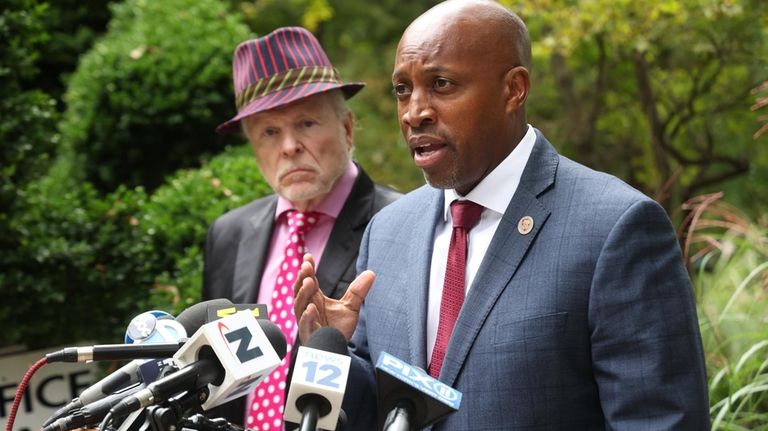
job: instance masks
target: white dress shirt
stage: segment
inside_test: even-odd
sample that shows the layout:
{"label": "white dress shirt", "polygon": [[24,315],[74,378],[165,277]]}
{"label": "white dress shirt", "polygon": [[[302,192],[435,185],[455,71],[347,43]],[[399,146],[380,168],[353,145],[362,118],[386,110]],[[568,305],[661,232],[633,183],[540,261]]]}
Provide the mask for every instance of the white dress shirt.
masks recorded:
{"label": "white dress shirt", "polygon": [[456,200],[468,200],[481,205],[485,208],[477,225],[468,234],[468,254],[467,258],[465,298],[469,291],[485,254],[506,209],[518,187],[522,174],[536,140],[534,129],[529,124],[526,134],[510,154],[473,189],[465,196],[461,196],[453,189],[445,189],[443,220],[436,226],[430,276],[427,318],[427,364],[431,361],[432,354],[437,334],[440,312],[440,308],[450,239],[452,232],[452,219],[449,205]]}

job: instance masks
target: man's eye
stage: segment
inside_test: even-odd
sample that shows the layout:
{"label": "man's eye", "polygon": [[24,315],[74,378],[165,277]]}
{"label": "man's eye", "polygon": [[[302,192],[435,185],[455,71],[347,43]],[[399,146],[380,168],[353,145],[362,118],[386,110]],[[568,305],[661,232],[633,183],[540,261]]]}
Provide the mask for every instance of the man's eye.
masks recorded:
{"label": "man's eye", "polygon": [[311,120],[305,120],[301,122],[301,126],[305,128],[308,128],[312,127],[317,124],[315,121]]}
{"label": "man's eye", "polygon": [[439,78],[435,80],[434,85],[436,88],[446,88],[450,86],[451,82],[446,79],[442,78]]}
{"label": "man's eye", "polygon": [[407,85],[403,84],[395,84],[393,88],[393,94],[398,97],[403,96],[410,94],[410,90]]}
{"label": "man's eye", "polygon": [[270,137],[277,135],[279,133],[277,129],[273,128],[268,128],[263,131],[263,136]]}

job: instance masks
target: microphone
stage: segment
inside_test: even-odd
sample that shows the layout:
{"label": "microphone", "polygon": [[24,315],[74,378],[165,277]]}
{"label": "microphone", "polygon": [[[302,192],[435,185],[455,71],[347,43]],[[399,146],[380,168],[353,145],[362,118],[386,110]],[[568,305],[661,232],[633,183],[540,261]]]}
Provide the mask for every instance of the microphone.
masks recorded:
{"label": "microphone", "polygon": [[172,315],[166,312],[157,310],[152,310],[138,315],[131,320],[126,330],[125,339],[125,344],[152,344],[168,342],[168,340],[172,340],[176,341],[187,338],[187,332],[183,325],[176,320]]}
{"label": "microphone", "polygon": [[207,322],[211,322],[235,313],[239,311],[248,310],[252,313],[255,318],[260,319],[268,319],[268,309],[266,304],[235,304],[229,303],[229,305],[223,304],[217,304],[214,306],[209,306],[207,312]]}
{"label": "microphone", "polygon": [[[56,362],[84,362],[106,360],[122,360],[152,358],[167,358],[172,357],[184,343],[181,341],[173,343],[143,344],[116,344],[66,348],[58,351],[46,354],[49,363]],[[224,307],[232,305],[231,301],[221,298],[195,304],[180,313],[176,320],[189,333],[193,333],[206,323],[209,307]]]}
{"label": "microphone", "polygon": [[305,346],[300,346],[297,354],[292,378],[287,398],[284,416],[286,421],[300,423],[300,430],[315,430],[317,427],[330,430],[336,429],[346,388],[351,361],[347,349],[347,341],[339,331],[332,327],[323,327],[313,333]]}
{"label": "microphone", "polygon": [[194,334],[205,324],[217,319],[213,318],[209,320],[209,314],[210,310],[218,310],[231,308],[234,304],[226,298],[218,298],[197,303],[189,307],[183,311],[176,317],[176,321],[180,323],[185,329],[188,334]]}
{"label": "microphone", "polygon": [[[376,370],[378,394],[379,428],[388,431],[406,431],[423,428],[433,424],[449,414],[458,410],[461,402],[462,393],[431,377],[424,370],[406,363],[383,351],[377,361]],[[381,415],[386,411],[386,416]]]}
{"label": "microphone", "polygon": [[74,399],[66,406],[58,411],[43,424],[43,431],[65,431],[85,427],[93,427],[99,424],[112,407],[124,398],[137,392],[153,381],[177,369],[170,359],[157,359],[144,361],[135,360],[125,366],[134,369],[134,377],[127,387],[116,386],[114,390],[108,388],[110,378],[114,378],[116,374],[126,375],[119,370],[106,377],[96,384],[86,389],[79,397]]}
{"label": "microphone", "polygon": [[[83,391],[76,400],[80,404],[73,407],[77,408],[90,403],[131,384],[141,382],[148,383],[156,379],[158,374],[161,369],[162,361],[148,361],[134,360]],[[135,339],[134,344],[156,345],[155,342],[164,345],[174,345],[178,351],[179,342],[187,338],[186,331],[183,326],[172,318],[152,322],[151,329],[141,338]],[[148,314],[152,316],[150,311],[137,316],[132,322]],[[168,356],[159,356],[163,358]]]}
{"label": "microphone", "polygon": [[[195,332],[206,322],[209,307],[227,307],[232,305],[231,301],[224,299],[216,299],[195,304],[186,309],[175,319],[167,312],[155,310],[139,314],[130,321],[126,333],[126,345],[117,345],[125,351],[133,344],[159,344],[163,345],[157,358],[171,358],[180,347],[179,343],[187,338],[187,334]],[[149,383],[157,379],[162,371],[167,373],[166,362],[133,360],[82,392],[79,396],[57,411],[43,423],[45,427],[55,420],[76,409],[80,408],[130,385],[141,382]],[[46,355],[51,361],[50,357],[65,359],[79,359],[80,353],[77,348],[69,348]],[[93,355],[93,348],[97,351],[97,356],[101,355],[104,346],[84,347],[84,355]],[[79,360],[62,360],[62,362],[83,362]],[[120,360],[131,359],[137,356],[119,358]],[[147,351],[145,346],[140,354],[145,355]]]}
{"label": "microphone", "polygon": [[279,328],[269,320],[255,319],[251,311],[241,311],[216,321],[203,325],[174,356],[174,360],[180,370],[154,382],[135,394],[127,397],[110,410],[115,418],[122,417],[138,409],[163,402],[183,391],[199,391],[202,409],[207,410],[247,393],[279,365],[286,352],[286,340]]}
{"label": "microphone", "polygon": [[46,354],[49,363],[58,362],[84,362],[110,360],[123,360],[149,358],[166,358],[171,357],[184,345],[184,341],[175,343],[146,344],[117,344],[97,345],[82,347],[67,348],[54,352]]}
{"label": "microphone", "polygon": [[125,397],[134,394],[142,389],[143,385],[138,383],[120,392],[114,393],[103,398],[76,409],[70,415],[59,418],[43,427],[41,431],[65,431],[85,427],[92,427],[99,424],[113,406],[119,403]]}

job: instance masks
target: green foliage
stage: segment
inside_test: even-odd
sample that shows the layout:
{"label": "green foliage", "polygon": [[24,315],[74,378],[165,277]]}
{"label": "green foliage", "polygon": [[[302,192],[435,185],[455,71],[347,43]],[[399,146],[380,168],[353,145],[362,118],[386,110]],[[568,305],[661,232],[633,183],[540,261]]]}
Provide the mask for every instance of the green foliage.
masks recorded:
{"label": "green foliage", "polygon": [[768,50],[768,6],[764,1],[666,0],[617,1],[611,0],[506,0],[507,4],[519,12],[529,25],[533,41],[534,63],[531,94],[528,105],[532,124],[540,127],[565,154],[592,167],[613,173],[661,201],[670,212],[691,197],[704,192],[720,190],[731,180],[729,199],[758,207],[756,214],[768,208],[752,199],[758,195],[767,202],[766,187],[756,187],[767,180],[760,167],[768,161],[766,147],[754,145],[749,132],[753,129],[754,117],[749,111],[749,90],[766,77]]}
{"label": "green foliage", "polygon": [[167,0],[163,1],[130,0],[113,6],[113,18],[106,33],[83,58],[72,78],[65,99],[68,105],[62,126],[63,142],[75,159],[71,164],[82,170],[84,177],[104,193],[122,184],[130,187],[142,185],[151,190],[161,184],[164,177],[179,168],[194,166],[201,155],[219,152],[230,139],[217,135],[213,131],[218,124],[233,114],[231,74],[231,49],[249,33],[244,25],[217,0]]}
{"label": "green foliage", "polygon": [[147,197],[141,190],[134,192],[122,189],[101,200],[95,190],[87,184],[78,184],[64,173],[55,173],[29,186],[23,207],[12,221],[11,228],[19,241],[12,253],[3,254],[9,269],[4,272],[3,291],[9,297],[24,299],[0,303],[0,322],[27,322],[9,326],[0,337],[0,344],[25,343],[31,348],[82,340],[114,341],[119,328],[124,327],[126,319],[135,308],[137,300],[147,298],[147,290],[140,288],[152,282],[152,275],[145,270],[155,261],[159,251],[131,222]]}
{"label": "green foliage", "polygon": [[[14,270],[25,270],[16,266],[17,260],[16,250],[22,239],[12,226],[22,210],[26,196],[25,189],[29,183],[45,173],[50,161],[56,138],[54,133],[56,117],[54,101],[41,90],[23,88],[23,82],[36,79],[38,71],[34,63],[41,45],[48,39],[41,22],[47,8],[33,0],[11,0],[4,3],[0,16],[0,95],[0,162],[0,285],[4,294],[9,295]],[[3,320],[6,316],[0,310],[0,321],[15,323],[19,320]],[[18,325],[8,324],[8,332],[18,331]]]}
{"label": "green foliage", "polygon": [[54,133],[56,117],[53,100],[40,90],[25,90],[21,84],[26,80],[33,80],[39,72],[34,64],[40,45],[46,41],[47,35],[42,28],[41,20],[45,13],[45,7],[32,0],[13,0],[5,4],[0,14],[0,64],[0,135],[0,219],[0,248],[10,247],[14,242],[6,228],[23,188],[27,183],[41,175],[47,167],[56,137]]}
{"label": "green foliage", "polygon": [[687,237],[685,251],[692,264],[699,307],[700,322],[708,369],[712,425],[712,430],[765,430],[768,421],[768,332],[765,323],[768,316],[765,305],[768,295],[768,225],[753,222],[732,207],[719,201],[723,194],[714,194],[697,198],[687,204],[690,214],[686,224]]}
{"label": "green foliage", "polygon": [[[45,44],[40,47],[38,56],[35,60],[35,65],[39,71],[35,79],[24,83],[25,87],[38,88],[51,96],[59,102],[66,88],[66,81],[75,69],[80,55],[88,50],[98,36],[104,33],[110,15],[107,0],[51,0],[46,3],[47,9],[42,19],[42,24],[49,36]],[[58,109],[63,110],[63,104],[59,104]]]}
{"label": "green foliage", "polygon": [[33,315],[35,324],[10,324],[0,336],[0,345],[26,343],[30,346],[70,343],[80,340],[117,342],[132,316],[143,310],[155,308],[178,312],[199,300],[202,264],[201,253],[208,225],[223,212],[271,192],[259,173],[249,148],[242,146],[225,152],[209,161],[200,169],[179,171],[150,197],[142,188],[129,189],[122,187],[102,198],[92,186],[71,179],[66,168],[57,167],[46,179],[31,184],[23,210],[12,222],[11,227],[19,240],[18,248],[3,257],[9,269],[3,275],[3,294],[25,300],[0,302],[0,322],[30,322]]}
{"label": "green foliage", "polygon": [[231,209],[244,205],[252,200],[271,193],[271,189],[261,176],[249,147],[239,145],[212,159],[200,169],[179,171],[153,194],[150,202],[141,213],[140,222],[143,230],[155,236],[161,244],[168,262],[157,276],[153,297],[153,307],[177,313],[200,300],[202,277],[202,251],[208,227],[216,217]]}

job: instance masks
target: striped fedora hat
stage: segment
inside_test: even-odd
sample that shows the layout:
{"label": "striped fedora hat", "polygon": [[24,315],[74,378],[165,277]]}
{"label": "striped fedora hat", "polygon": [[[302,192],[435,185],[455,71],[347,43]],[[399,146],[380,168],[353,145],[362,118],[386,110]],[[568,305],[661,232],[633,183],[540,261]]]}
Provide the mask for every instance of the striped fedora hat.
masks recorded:
{"label": "striped fedora hat", "polygon": [[346,98],[350,98],[363,87],[365,83],[343,83],[316,38],[306,29],[299,27],[282,27],[263,37],[242,42],[235,50],[233,61],[233,75],[237,115],[216,128],[218,133],[229,133],[239,130],[239,123],[241,119],[253,114],[273,109],[310,96],[335,89],[341,89]]}

